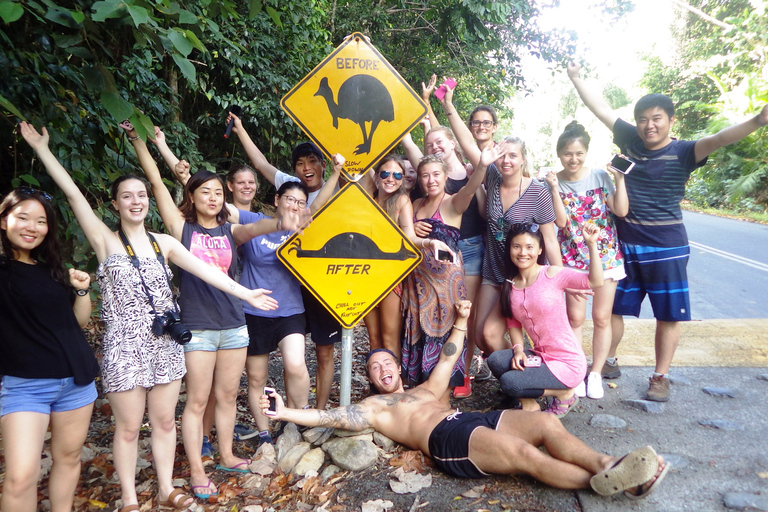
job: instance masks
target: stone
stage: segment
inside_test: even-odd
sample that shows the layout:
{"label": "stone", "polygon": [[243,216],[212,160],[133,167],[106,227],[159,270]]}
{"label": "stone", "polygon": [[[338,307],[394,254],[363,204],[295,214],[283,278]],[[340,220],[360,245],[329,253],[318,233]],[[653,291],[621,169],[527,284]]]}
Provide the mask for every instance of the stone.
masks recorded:
{"label": "stone", "polygon": [[285,428],[282,435],[277,439],[276,444],[277,459],[279,463],[287,453],[297,444],[301,441],[301,437],[295,425],[296,424],[288,423]]}
{"label": "stone", "polygon": [[679,455],[673,454],[660,454],[663,458],[663,459],[671,465],[671,469],[676,471],[683,469],[688,466],[689,462],[686,458]]}
{"label": "stone", "polygon": [[741,431],[746,430],[744,426],[735,422],[728,420],[717,419],[715,420],[700,420],[699,424],[703,426],[710,427],[723,430],[737,430]]}
{"label": "stone", "polygon": [[335,429],[334,434],[338,437],[349,437],[368,434],[372,434],[375,430],[372,428],[367,428],[361,431],[355,431],[340,429]]}
{"label": "stone", "polygon": [[614,428],[618,429],[627,427],[627,422],[624,420],[616,416],[608,414],[596,414],[592,416],[589,422],[590,425],[597,428],[602,428],[607,429]]}
{"label": "stone", "polygon": [[272,474],[274,470],[277,465],[276,461],[271,462],[266,459],[259,459],[254,461],[249,465],[249,469],[254,473],[258,475],[264,476],[268,476]]}
{"label": "stone", "polygon": [[262,443],[256,451],[255,456],[257,458],[259,458],[275,466],[276,466],[277,462],[277,456],[276,452],[275,445],[268,443]]}
{"label": "stone", "polygon": [[395,442],[382,434],[378,432],[373,432],[373,442],[385,451],[390,451],[395,444]]}
{"label": "stone", "polygon": [[284,456],[279,460],[278,466],[286,474],[291,472],[294,467],[304,455],[310,451],[311,447],[310,443],[303,442],[299,442],[286,452]]}
{"label": "stone", "polygon": [[729,388],[719,387],[705,387],[701,390],[705,392],[705,393],[715,397],[732,398],[736,398],[737,394],[736,391]]}
{"label": "stone", "polygon": [[765,381],[768,381],[768,374],[761,374],[757,376],[757,379]]}
{"label": "stone", "polygon": [[341,468],[333,464],[329,464],[326,468],[325,467],[318,477],[324,482],[334,475],[340,472]]}
{"label": "stone", "polygon": [[335,429],[331,428],[315,427],[307,430],[302,434],[304,441],[308,442],[316,446],[322,445],[326,441],[333,435]]}
{"label": "stone", "polygon": [[325,454],[321,448],[314,448],[303,455],[293,468],[292,472],[296,475],[301,476],[307,475],[311,471],[317,474],[317,472],[323,464],[325,460]]}
{"label": "stone", "polygon": [[723,501],[726,508],[735,509],[743,509],[750,508],[768,512],[768,498],[759,495],[746,493],[731,492],[724,494]]}
{"label": "stone", "polygon": [[691,386],[692,384],[691,380],[687,377],[682,375],[675,375],[669,374],[668,378],[671,384],[676,385],[687,386]]}
{"label": "stone", "polygon": [[376,446],[370,441],[353,438],[337,438],[326,442],[322,445],[322,449],[328,454],[336,465],[345,470],[358,471],[369,467],[376,463],[378,456]]}
{"label": "stone", "polygon": [[659,414],[663,412],[664,408],[663,403],[653,401],[632,399],[621,400],[621,403],[630,407],[632,407],[648,413]]}

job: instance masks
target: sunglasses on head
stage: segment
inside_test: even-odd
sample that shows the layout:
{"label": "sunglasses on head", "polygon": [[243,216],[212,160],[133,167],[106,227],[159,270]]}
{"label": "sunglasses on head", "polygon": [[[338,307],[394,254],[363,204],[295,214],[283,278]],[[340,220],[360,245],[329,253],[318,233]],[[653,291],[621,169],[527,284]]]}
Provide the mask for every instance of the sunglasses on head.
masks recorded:
{"label": "sunglasses on head", "polygon": [[39,190],[28,187],[18,187],[18,191],[23,194],[28,195],[32,195],[41,197],[49,201],[53,199],[51,195],[44,191]]}
{"label": "sunglasses on head", "polygon": [[403,173],[399,171],[392,172],[384,170],[383,170],[378,173],[380,174],[379,175],[380,179],[385,179],[389,177],[391,175],[393,176],[395,180],[401,180],[403,177]]}

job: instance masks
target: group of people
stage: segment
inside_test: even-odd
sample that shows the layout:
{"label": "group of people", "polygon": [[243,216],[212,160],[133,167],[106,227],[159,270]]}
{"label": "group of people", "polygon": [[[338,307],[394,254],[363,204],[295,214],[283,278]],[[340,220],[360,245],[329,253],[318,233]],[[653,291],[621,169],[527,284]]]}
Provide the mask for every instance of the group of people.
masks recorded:
{"label": "group of people", "polygon": [[[105,331],[100,368],[81,331],[91,315],[88,273],[65,268],[58,251],[56,207],[47,193],[26,187],[14,189],[0,202],[0,376],[0,416],[6,471],[0,509],[35,510],[41,448],[50,426],[53,462],[48,485],[52,511],[71,510],[96,390],[93,382],[98,373],[115,418],[113,458],[121,489],[122,512],[139,511],[135,480],[139,432],[148,410],[159,504],[184,510],[194,499],[172,484],[177,435],[175,412],[184,375],[187,396],[181,420],[182,439],[190,467],[193,495],[206,500],[219,492],[203,466],[203,455],[212,455],[209,436],[215,423],[221,472],[248,473],[249,460],[237,457],[232,450],[237,394],[243,369],[247,372],[249,401],[261,442],[272,442],[262,389],[267,382],[269,354],[279,348],[284,366],[286,405],[279,396],[276,417],[303,424],[361,429],[369,426],[432,457],[441,469],[457,476],[476,477],[491,473],[527,473],[553,486],[644,497],[670,467],[647,446],[619,460],[592,451],[568,433],[559,421],[583,396],[602,398],[602,378],[620,375],[615,353],[623,332],[622,315],[637,315],[647,293],[657,319],[656,366],[647,395],[652,401],[669,399],[668,371],[679,339],[679,322],[690,319],[686,274],[688,247],[679,204],[689,175],[710,153],[768,124],[768,106],[752,119],[697,141],[678,141],[669,136],[675,108],[664,95],[647,95],[635,105],[636,127],[620,119],[579,76],[579,65],[570,63],[567,72],[585,105],[613,132],[616,144],[636,165],[630,174],[584,167],[590,139],[579,123],[569,123],[555,145],[563,170],[547,176],[544,183],[532,177],[525,143],[516,136],[493,142],[498,120],[491,106],[476,107],[465,124],[454,107],[452,86],[440,101],[451,127],[438,126],[431,111],[423,151],[407,136],[402,143],[407,158],[388,156],[362,179],[364,187],[423,254],[423,262],[365,318],[371,350],[365,367],[378,395],[348,407],[326,411],[334,374],[334,344],[341,339],[338,323],[277,259],[275,250],[337,191],[344,158],[335,154],[327,181],[325,155],[309,141],[295,146],[292,156],[293,177],[269,163],[234,113],[228,119],[253,166],[232,167],[226,181],[203,169],[191,174],[189,164],[175,156],[158,127],[149,139],[184,187],[184,199],[177,207],[149,150],[129,122],[122,123],[148,182],[136,175],[123,175],[112,183],[111,203],[119,219],[115,230],[103,223],[49,147],[49,133],[22,122],[19,130],[66,198],[99,262],[97,272]],[[476,346],[512,401],[505,410],[485,415],[453,412],[447,399],[471,395],[470,365]],[[276,187],[274,218],[250,211],[258,186],[257,171]],[[593,361],[589,372],[580,337],[586,311],[583,295],[593,288]],[[310,377],[303,352],[308,331],[317,352],[315,409],[309,410]],[[153,194],[168,234],[151,233],[143,226]],[[170,262],[179,267],[179,298],[172,291]],[[421,89],[428,104],[436,86],[434,78]],[[544,414],[535,398],[552,397]]]}

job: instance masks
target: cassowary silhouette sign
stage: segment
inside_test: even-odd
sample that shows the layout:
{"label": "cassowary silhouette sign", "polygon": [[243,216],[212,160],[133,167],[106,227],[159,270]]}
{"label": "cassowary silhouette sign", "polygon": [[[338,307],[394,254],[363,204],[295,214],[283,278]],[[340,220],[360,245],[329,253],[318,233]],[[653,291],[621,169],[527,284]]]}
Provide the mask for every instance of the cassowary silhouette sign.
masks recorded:
{"label": "cassowary silhouette sign", "polygon": [[329,158],[336,153],[342,154],[347,160],[344,171],[351,179],[364,172],[389,152],[427,113],[426,106],[418,95],[361,33],[354,33],[349,37],[282,98],[281,106],[289,115]]}

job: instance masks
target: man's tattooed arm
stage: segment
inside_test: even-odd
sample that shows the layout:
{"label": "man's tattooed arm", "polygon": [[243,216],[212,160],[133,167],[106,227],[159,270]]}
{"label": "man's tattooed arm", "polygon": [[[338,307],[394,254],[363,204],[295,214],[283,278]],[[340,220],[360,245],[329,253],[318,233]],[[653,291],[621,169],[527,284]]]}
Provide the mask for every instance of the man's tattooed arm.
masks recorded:
{"label": "man's tattooed arm", "polygon": [[354,431],[360,431],[372,426],[370,419],[372,411],[370,407],[362,404],[354,404],[330,410],[324,410],[318,411],[320,415],[319,427],[331,427]]}

